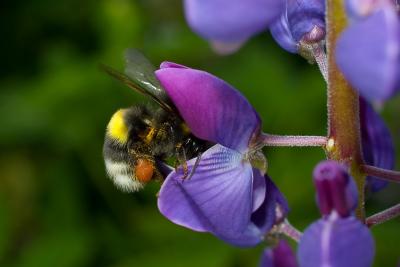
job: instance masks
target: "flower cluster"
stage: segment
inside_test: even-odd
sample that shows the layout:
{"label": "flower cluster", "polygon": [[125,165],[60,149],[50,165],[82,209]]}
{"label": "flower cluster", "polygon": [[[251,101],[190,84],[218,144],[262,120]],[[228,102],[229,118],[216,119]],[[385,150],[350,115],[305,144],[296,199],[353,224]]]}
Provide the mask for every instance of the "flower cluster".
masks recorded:
{"label": "flower cluster", "polygon": [[[400,23],[395,4],[390,0],[345,0],[349,25],[339,36],[336,43],[325,47],[326,32],[330,33],[325,18],[326,8],[324,0],[184,0],[186,18],[191,28],[210,43],[219,53],[233,53],[253,35],[269,29],[273,37],[283,49],[316,60],[328,85],[328,96],[344,94],[340,100],[351,104],[329,109],[331,117],[338,117],[355,121],[353,129],[338,127],[328,117],[330,131],[329,136],[317,137],[276,136],[263,133],[260,116],[240,92],[224,81],[204,71],[193,69],[171,62],[163,62],[155,74],[171,101],[194,136],[209,142],[213,145],[199,156],[186,161],[188,178],[181,169],[169,170],[158,195],[158,207],[161,213],[172,222],[195,231],[210,233],[230,244],[241,247],[255,246],[266,239],[276,241],[274,246],[266,248],[259,264],[264,267],[368,267],[372,265],[375,251],[374,241],[368,226],[372,225],[364,217],[365,189],[372,193],[381,190],[388,182],[383,179],[400,182],[400,173],[391,170],[395,167],[394,145],[389,129],[370,103],[383,102],[400,90]],[[316,200],[322,216],[306,228],[303,234],[291,226],[287,218],[289,207],[283,195],[266,172],[266,160],[261,150],[265,145],[300,146],[319,146],[324,147],[330,160],[320,162],[314,170],[313,179],[316,191]],[[329,63],[333,74],[339,73],[338,67],[348,82],[340,88],[331,88],[332,76],[327,67]],[[296,256],[282,235],[290,237],[299,243]],[[382,222],[400,214],[400,204],[395,209],[380,217]],[[342,147],[336,143],[339,135],[342,139],[349,138]],[[325,49],[335,57],[328,62],[325,56]],[[350,133],[336,133],[337,129],[348,129]],[[355,143],[348,147],[347,141]]]}
{"label": "flower cluster", "polygon": [[[164,62],[156,73],[158,78],[194,135],[215,144],[201,155],[200,161],[189,179],[182,179],[183,175],[181,171],[172,171],[165,180],[159,194],[158,205],[161,213],[175,223],[196,231],[211,232],[221,239],[238,246],[252,246],[262,241],[265,235],[279,219],[276,215],[277,208],[281,211],[281,218],[285,215],[288,209],[285,200],[270,178],[264,172],[264,168],[259,169],[252,166],[252,160],[265,161],[264,156],[256,149],[257,139],[260,134],[261,124],[259,116],[243,96],[231,86],[218,78],[206,72],[188,68],[174,63]],[[190,173],[196,163],[196,159],[191,159],[187,163]]]}
{"label": "flower cluster", "polygon": [[[332,160],[320,162],[314,170],[314,181],[317,201],[322,217],[310,225],[299,238],[282,230],[287,224],[288,206],[283,196],[265,172],[265,168],[254,165],[255,161],[266,161],[259,149],[268,142],[261,130],[261,122],[259,116],[244,97],[234,88],[211,74],[165,61],[155,74],[195,136],[216,144],[201,155],[201,159],[192,159],[187,162],[189,171],[195,168],[193,176],[189,180],[182,179],[183,174],[178,170],[170,172],[159,193],[158,205],[162,214],[175,223],[196,231],[209,232],[232,245],[241,246],[252,246],[258,244],[266,237],[278,238],[277,245],[266,249],[262,256],[260,265],[266,267],[317,267],[321,266],[342,267],[346,266],[367,267],[372,265],[375,250],[373,238],[367,226],[355,216],[355,212],[359,199],[356,185],[350,174],[348,158],[343,158],[341,163]],[[361,0],[346,0],[346,6],[350,24],[340,36],[334,48],[338,66],[354,89],[360,92],[359,109],[360,144],[362,148],[361,162],[386,170],[394,169],[394,148],[390,133],[384,122],[371,105],[370,101],[383,101],[394,95],[400,89],[400,56],[399,19],[394,3],[388,0],[369,1]],[[268,0],[235,1],[217,0],[184,0],[186,17],[192,29],[210,42],[219,53],[230,53],[235,51],[250,37],[268,29],[279,45],[289,52],[314,57],[327,81],[326,57],[317,58],[315,47],[325,54],[326,25],[325,20],[325,0],[288,0],[284,1]],[[380,190],[388,183],[371,174],[367,178],[366,188],[372,192]],[[296,257],[287,242],[280,237],[283,233],[299,241]],[[280,142],[275,140],[269,144],[275,145]],[[304,140],[298,142],[304,146]]]}

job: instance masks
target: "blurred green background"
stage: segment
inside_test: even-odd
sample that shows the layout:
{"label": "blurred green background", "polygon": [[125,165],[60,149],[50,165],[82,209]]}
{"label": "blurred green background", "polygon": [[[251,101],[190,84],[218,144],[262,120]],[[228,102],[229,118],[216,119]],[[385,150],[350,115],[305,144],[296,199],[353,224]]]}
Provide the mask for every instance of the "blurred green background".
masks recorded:
{"label": "blurred green background", "polygon": [[[244,93],[263,118],[265,131],[277,134],[299,134],[322,135],[326,134],[326,98],[325,85],[315,66],[309,65],[303,60],[280,49],[266,32],[252,39],[235,55],[224,57],[214,55],[206,42],[191,32],[184,20],[181,0],[108,0],[90,1],[68,0],[17,0],[1,2],[0,7],[1,63],[0,90],[0,266],[62,266],[150,266],[215,266],[222,267],[257,266],[262,245],[252,249],[238,249],[225,244],[209,234],[196,233],[172,224],[157,211],[155,195],[160,185],[153,183],[136,194],[124,194],[117,190],[106,176],[102,158],[102,146],[105,127],[114,110],[147,100],[112,79],[98,69],[100,61],[123,70],[122,52],[128,47],[140,48],[156,65],[164,60],[175,61],[195,68],[204,69],[226,80]],[[325,156],[321,149],[268,148],[269,173],[287,197],[292,210],[289,217],[293,224],[302,229],[319,217],[314,201],[311,173],[314,165]],[[377,246],[376,266],[395,266],[399,256],[400,220],[395,220],[373,228]],[[370,198],[368,204],[368,215],[400,201],[400,186],[393,185]],[[400,97],[387,104],[382,112],[395,137],[400,137]],[[395,142],[399,153],[400,138]]]}

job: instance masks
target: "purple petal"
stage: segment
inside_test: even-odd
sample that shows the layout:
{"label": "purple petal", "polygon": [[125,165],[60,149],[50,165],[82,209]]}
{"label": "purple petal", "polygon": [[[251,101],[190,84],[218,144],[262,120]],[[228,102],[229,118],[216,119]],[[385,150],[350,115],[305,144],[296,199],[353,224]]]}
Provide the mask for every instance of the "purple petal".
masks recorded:
{"label": "purple petal", "polygon": [[393,5],[393,3],[389,0],[347,0],[345,1],[346,11],[350,19],[357,20],[363,19],[363,17],[367,16],[374,12],[376,10],[383,7],[385,5]]}
{"label": "purple petal", "polygon": [[273,248],[269,248],[265,249],[262,256],[261,261],[259,266],[262,267],[298,267],[295,256],[291,248],[288,243],[284,240],[280,240],[277,246]]}
{"label": "purple petal", "polygon": [[323,266],[338,267],[350,266],[353,267],[368,267],[372,265],[374,254],[374,242],[371,233],[367,227],[354,217],[340,218],[334,213],[326,219],[321,219],[314,223],[306,229],[300,241],[298,251],[298,258],[301,267],[319,267]]}
{"label": "purple petal", "polygon": [[298,45],[296,41],[295,41],[289,28],[287,17],[287,13],[283,12],[280,18],[275,21],[275,22],[271,24],[270,29],[271,34],[275,40],[281,47],[289,52],[293,53],[297,53],[298,49]]}
{"label": "purple petal", "polygon": [[[372,165],[378,167],[388,169],[393,169],[395,164],[395,154],[393,141],[389,130],[380,116],[376,113],[371,105],[360,97],[360,119],[362,139],[362,143],[364,159],[368,165]],[[373,192],[379,191],[381,189],[387,184],[387,181],[372,177],[367,177],[368,181],[367,184]]]}
{"label": "purple petal", "polygon": [[[276,217],[276,211],[278,204],[282,213],[281,217],[285,217],[288,211],[288,207],[287,202],[283,195],[269,177],[266,174],[265,179],[266,186],[265,199],[261,206],[253,213],[251,217],[251,221],[259,228],[261,232],[266,233],[270,230],[275,223],[277,218]],[[254,170],[254,177],[261,176],[259,171]]]}
{"label": "purple petal", "polygon": [[262,176],[258,170],[253,168],[253,212],[259,208],[263,203],[266,197],[266,190],[267,192],[266,183],[266,179]]}
{"label": "purple petal", "polygon": [[170,67],[172,68],[164,68],[156,71],[156,75],[179,111],[184,120],[192,131],[198,138],[220,144],[229,148],[243,152],[247,151],[251,137],[260,130],[260,120],[258,115],[246,99],[234,88],[222,80],[206,72],[198,70],[180,67],[178,68]]}
{"label": "purple petal", "polygon": [[191,69],[183,65],[177,63],[166,61],[165,61],[160,64],[160,69],[169,68],[176,68],[189,69]]}
{"label": "purple petal", "polygon": [[253,246],[261,242],[266,234],[270,231],[272,227],[276,222],[276,211],[279,206],[281,213],[281,219],[286,216],[288,209],[286,200],[272,181],[268,176],[262,176],[259,170],[253,168],[254,184],[256,180],[264,179],[264,192],[264,200],[261,205],[251,216],[251,221],[244,233],[239,235],[227,238],[222,236],[223,240],[232,244],[244,247]]}
{"label": "purple petal", "polygon": [[[177,224],[184,226],[197,231],[209,231],[221,238],[225,240],[235,239],[242,234],[246,234],[252,229],[248,229],[250,222],[250,218],[253,202],[252,189],[253,191],[253,179],[252,168],[250,164],[243,161],[242,155],[235,151],[219,145],[215,145],[203,154],[201,160],[192,177],[186,181],[182,179],[183,175],[182,172],[172,172],[167,178],[163,184],[159,194],[158,205],[160,212],[170,220]],[[190,172],[194,164],[195,158],[187,162]]]}
{"label": "purple petal", "polygon": [[314,170],[313,174],[314,182],[317,192],[317,201],[322,215],[328,215],[335,211],[342,217],[347,217],[353,212],[356,206],[358,197],[355,183],[352,178],[348,174],[347,170],[344,166],[333,160],[327,160],[319,163]]}
{"label": "purple petal", "polygon": [[231,54],[235,52],[241,48],[245,42],[243,41],[235,42],[231,42],[227,43],[218,41],[210,41],[211,48],[218,54],[221,55],[227,55]]}
{"label": "purple petal", "polygon": [[[306,35],[309,33],[316,27],[325,32],[325,0],[287,0],[287,16],[290,30],[295,41],[298,42]],[[320,38],[322,41],[324,34]]]}
{"label": "purple petal", "polygon": [[205,39],[215,41],[226,43],[234,43],[243,42],[252,36],[266,29],[269,24],[280,15],[284,7],[284,1],[280,0],[249,0],[245,1],[241,0],[185,0],[185,12],[187,20],[192,29]]}
{"label": "purple petal", "polygon": [[369,100],[384,100],[394,95],[399,86],[400,48],[400,23],[394,8],[388,7],[376,12],[364,20],[355,22],[348,27],[342,34],[337,42],[336,53],[336,60],[339,67],[347,79],[355,89],[359,90],[360,94]]}

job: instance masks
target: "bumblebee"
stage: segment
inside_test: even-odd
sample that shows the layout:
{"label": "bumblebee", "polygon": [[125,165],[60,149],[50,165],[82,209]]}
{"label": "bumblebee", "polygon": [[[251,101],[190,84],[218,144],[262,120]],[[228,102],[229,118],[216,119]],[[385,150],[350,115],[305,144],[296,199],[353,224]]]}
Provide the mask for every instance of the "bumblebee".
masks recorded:
{"label": "bumblebee", "polygon": [[126,192],[139,191],[150,179],[163,180],[168,171],[165,162],[170,159],[174,159],[176,168],[181,165],[184,171],[183,178],[188,178],[186,159],[197,157],[195,166],[199,162],[201,153],[210,147],[209,143],[194,136],[182,118],[158,80],[154,73],[156,69],[142,54],[133,49],[128,49],[125,53],[126,66],[123,74],[107,66],[101,66],[108,74],[121,81],[133,90],[149,97],[158,104],[158,108],[154,108],[148,105],[135,105],[125,109],[121,109],[114,113],[107,126],[106,131],[103,152],[107,173],[117,187]]}

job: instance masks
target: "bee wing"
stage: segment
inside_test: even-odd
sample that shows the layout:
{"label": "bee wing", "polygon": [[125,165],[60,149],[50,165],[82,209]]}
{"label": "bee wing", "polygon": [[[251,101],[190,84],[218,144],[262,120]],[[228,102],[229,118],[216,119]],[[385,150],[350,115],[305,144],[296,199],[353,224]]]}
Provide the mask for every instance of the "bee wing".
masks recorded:
{"label": "bee wing", "polygon": [[157,70],[151,62],[141,53],[138,50],[130,48],[125,51],[125,62],[126,60],[125,74],[133,80],[138,81],[142,87],[147,93],[152,95],[160,101],[158,102],[163,102],[165,106],[170,106],[169,111],[173,110],[172,106],[173,106],[166,92],[155,75],[155,71]]}
{"label": "bee wing", "polygon": [[100,67],[111,76],[120,81],[132,89],[144,95],[148,96],[163,108],[167,111],[172,112],[176,112],[168,97],[168,96],[158,80],[155,76],[154,71],[156,70],[154,66],[139,52],[133,49],[129,49],[125,52],[126,66],[124,74],[106,65],[102,64],[101,63]]}

